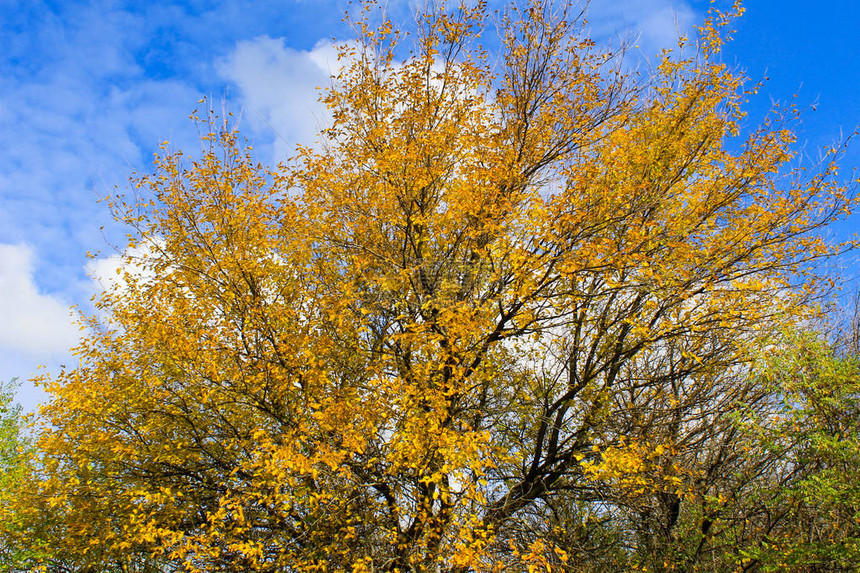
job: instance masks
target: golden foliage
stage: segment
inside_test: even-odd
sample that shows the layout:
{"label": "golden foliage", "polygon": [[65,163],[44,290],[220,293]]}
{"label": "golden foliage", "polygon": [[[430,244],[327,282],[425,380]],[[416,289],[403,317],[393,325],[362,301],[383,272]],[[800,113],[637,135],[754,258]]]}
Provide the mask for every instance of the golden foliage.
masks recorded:
{"label": "golden foliage", "polygon": [[[718,60],[730,15],[712,14],[694,45],[663,56],[650,79],[627,76],[618,56],[598,50],[569,10],[536,0],[503,16],[499,57],[485,53],[478,40],[491,18],[484,3],[426,12],[407,33],[377,14],[371,3],[357,24],[361,42],[341,47],[342,68],[323,100],[334,118],[317,147],[302,147],[293,161],[270,170],[256,164],[227,123],[210,122],[206,153],[193,163],[165,151],[152,174],[134,182],[143,202],[115,206],[134,231],[119,279],[100,299],[76,367],[46,385],[54,398],[44,409],[33,480],[14,494],[33,523],[50,514],[58,556],[80,568],[297,571],[547,570],[584,568],[557,516],[572,511],[583,526],[660,501],[708,508],[721,503],[717,486],[731,430],[725,415],[760,390],[743,376],[751,352],[773,329],[809,315],[818,280],[807,264],[838,251],[810,233],[849,212],[853,199],[836,179],[835,149],[811,176],[790,167],[794,137],[777,115],[739,144],[743,79]],[[626,565],[647,564],[648,549]]]}

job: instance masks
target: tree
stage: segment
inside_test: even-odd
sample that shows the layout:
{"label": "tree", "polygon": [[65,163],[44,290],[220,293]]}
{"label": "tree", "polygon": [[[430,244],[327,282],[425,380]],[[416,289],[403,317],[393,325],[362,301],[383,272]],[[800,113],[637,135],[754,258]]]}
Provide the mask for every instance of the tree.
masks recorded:
{"label": "tree", "polygon": [[860,462],[860,358],[855,354],[841,355],[817,333],[796,333],[786,337],[781,352],[773,354],[763,362],[760,375],[768,387],[773,388],[779,399],[772,403],[766,416],[744,412],[742,427],[745,433],[754,437],[759,450],[776,454],[783,479],[770,487],[762,486],[755,497],[761,508],[759,518],[750,524],[762,533],[743,550],[746,564],[768,571],[854,571],[860,559],[860,483],[857,476]]}
{"label": "tree", "polygon": [[[14,513],[8,511],[6,493],[15,489],[15,484],[26,477],[24,457],[28,442],[23,433],[23,422],[20,405],[14,403],[15,392],[18,387],[17,378],[7,382],[0,382],[0,527],[7,529],[17,527]],[[4,543],[0,540],[0,567],[4,568],[22,561],[27,554],[22,548]]]}
{"label": "tree", "polygon": [[19,447],[23,441],[21,434],[21,406],[13,403],[17,380],[13,379],[9,382],[0,382],[0,466],[3,478],[7,476],[9,471],[13,471],[17,464],[19,453]]}
{"label": "tree", "polygon": [[90,334],[77,349],[80,364],[46,385],[54,398],[44,409],[32,480],[17,496],[34,517],[50,515],[69,569],[424,571],[571,569],[726,569],[745,559],[721,519],[749,514],[747,491],[773,459],[737,451],[738,427],[729,416],[743,403],[762,404],[773,394],[749,376],[757,349],[782,328],[812,314],[821,278],[807,271],[810,263],[836,253],[813,232],[849,213],[855,199],[836,177],[837,149],[829,150],[813,174],[790,167],[794,138],[778,112],[741,144],[737,140],[745,93],[741,78],[718,60],[733,15],[712,14],[693,46],[663,55],[651,78],[625,75],[618,56],[601,52],[584,36],[577,13],[537,0],[501,16],[499,57],[490,57],[477,41],[491,17],[484,3],[427,10],[407,34],[369,5],[357,23],[359,42],[341,47],[342,69],[323,98],[334,118],[317,148],[302,147],[292,162],[268,170],[256,163],[228,123],[209,120],[208,149],[197,162],[167,153],[156,160],[156,172],[135,181],[140,202],[117,200],[117,212],[133,229],[120,278],[97,302],[106,319],[90,318]]}

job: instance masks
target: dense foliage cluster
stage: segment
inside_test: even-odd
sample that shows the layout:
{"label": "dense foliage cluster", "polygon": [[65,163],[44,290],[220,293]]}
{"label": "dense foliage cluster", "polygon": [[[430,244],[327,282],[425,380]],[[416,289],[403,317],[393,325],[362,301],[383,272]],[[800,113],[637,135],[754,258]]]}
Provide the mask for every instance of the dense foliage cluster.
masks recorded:
{"label": "dense foliage cluster", "polygon": [[860,555],[858,359],[832,350],[817,337],[791,334],[814,318],[821,279],[809,264],[838,252],[813,232],[851,212],[853,196],[837,182],[834,149],[810,172],[791,168],[793,136],[778,113],[741,142],[743,79],[719,61],[730,15],[713,13],[694,42],[663,57],[649,78],[628,75],[618,56],[602,52],[582,34],[582,23],[558,4],[537,0],[500,16],[500,53],[487,55],[478,41],[493,17],[482,2],[428,10],[406,34],[369,6],[357,23],[359,41],[341,47],[341,68],[323,99],[334,119],[315,147],[302,147],[290,162],[270,169],[259,166],[228,124],[210,120],[204,155],[188,163],[177,152],[158,157],[155,173],[137,180],[134,203],[117,202],[117,212],[134,230],[119,277],[103,295],[77,354],[81,363],[46,384],[53,398],[44,408],[27,477],[6,486],[1,543],[27,548],[14,567],[64,571],[694,571],[851,569]]}

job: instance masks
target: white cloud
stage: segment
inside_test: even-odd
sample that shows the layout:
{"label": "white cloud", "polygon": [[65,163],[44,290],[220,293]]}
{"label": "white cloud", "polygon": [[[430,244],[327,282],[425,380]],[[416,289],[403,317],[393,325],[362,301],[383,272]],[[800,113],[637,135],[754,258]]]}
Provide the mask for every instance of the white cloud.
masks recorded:
{"label": "white cloud", "polygon": [[35,357],[44,356],[53,353],[67,353],[70,347],[78,340],[79,332],[72,319],[70,305],[56,296],[39,292],[34,279],[33,251],[29,246],[2,244],[0,248],[0,326],[0,348],[18,352]]}
{"label": "white cloud", "polygon": [[325,107],[319,103],[319,88],[327,87],[338,65],[336,47],[327,41],[322,41],[309,51],[296,50],[286,46],[285,40],[263,36],[252,40],[239,42],[231,53],[219,66],[220,73],[240,89],[243,105],[243,121],[248,121],[254,133],[268,133],[275,140],[274,161],[282,160],[292,153],[297,143],[309,145],[316,141],[316,134],[329,122]]}
{"label": "white cloud", "polygon": [[107,291],[121,293],[128,288],[127,274],[133,279],[147,283],[157,278],[151,268],[147,268],[144,262],[158,258],[158,251],[164,243],[160,239],[154,248],[150,245],[143,245],[128,249],[122,255],[118,254],[94,259],[87,263],[85,269],[92,282],[92,287],[96,294]]}
{"label": "white cloud", "polygon": [[98,293],[114,289],[118,285],[123,289],[124,283],[121,277],[121,273],[124,266],[122,255],[115,254],[110,256],[97,258],[92,260],[87,263],[86,268],[87,273],[91,278],[94,290]]}
{"label": "white cloud", "polygon": [[69,350],[79,341],[80,332],[74,322],[69,304],[58,296],[41,292],[34,281],[35,258],[33,250],[29,246],[21,244],[0,244],[0,379],[20,378],[23,382],[18,398],[27,411],[32,411],[45,395],[26,380],[35,374],[38,366],[43,365],[52,371],[71,358]]}

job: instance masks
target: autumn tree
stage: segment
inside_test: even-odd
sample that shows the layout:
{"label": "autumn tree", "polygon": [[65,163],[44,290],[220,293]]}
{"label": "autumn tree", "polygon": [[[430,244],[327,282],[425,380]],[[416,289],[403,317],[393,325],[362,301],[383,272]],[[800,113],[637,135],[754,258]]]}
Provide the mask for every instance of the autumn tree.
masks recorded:
{"label": "autumn tree", "polygon": [[[259,165],[228,123],[205,117],[207,150],[195,162],[165,151],[152,174],[136,179],[135,201],[116,200],[117,213],[133,230],[119,278],[100,298],[76,366],[51,381],[30,482],[16,496],[34,523],[48,514],[72,569],[340,571],[620,570],[726,570],[742,562],[755,535],[733,526],[755,513],[749,492],[775,466],[771,450],[756,452],[735,419],[741,404],[767,405],[774,392],[750,373],[756,355],[790,325],[813,314],[820,280],[808,264],[839,251],[813,233],[850,212],[854,198],[837,179],[834,149],[812,170],[793,169],[791,110],[775,111],[761,127],[740,141],[744,80],[719,60],[733,14],[712,13],[694,40],[662,55],[651,76],[629,75],[618,54],[604,52],[585,36],[581,15],[562,4],[536,0],[494,16],[483,2],[432,8],[401,30],[369,2],[355,21],[359,41],[341,46],[339,71],[323,97],[333,119],[316,146],[300,147],[294,159],[270,169]],[[499,53],[488,54],[479,43],[496,22],[501,37]]]}

